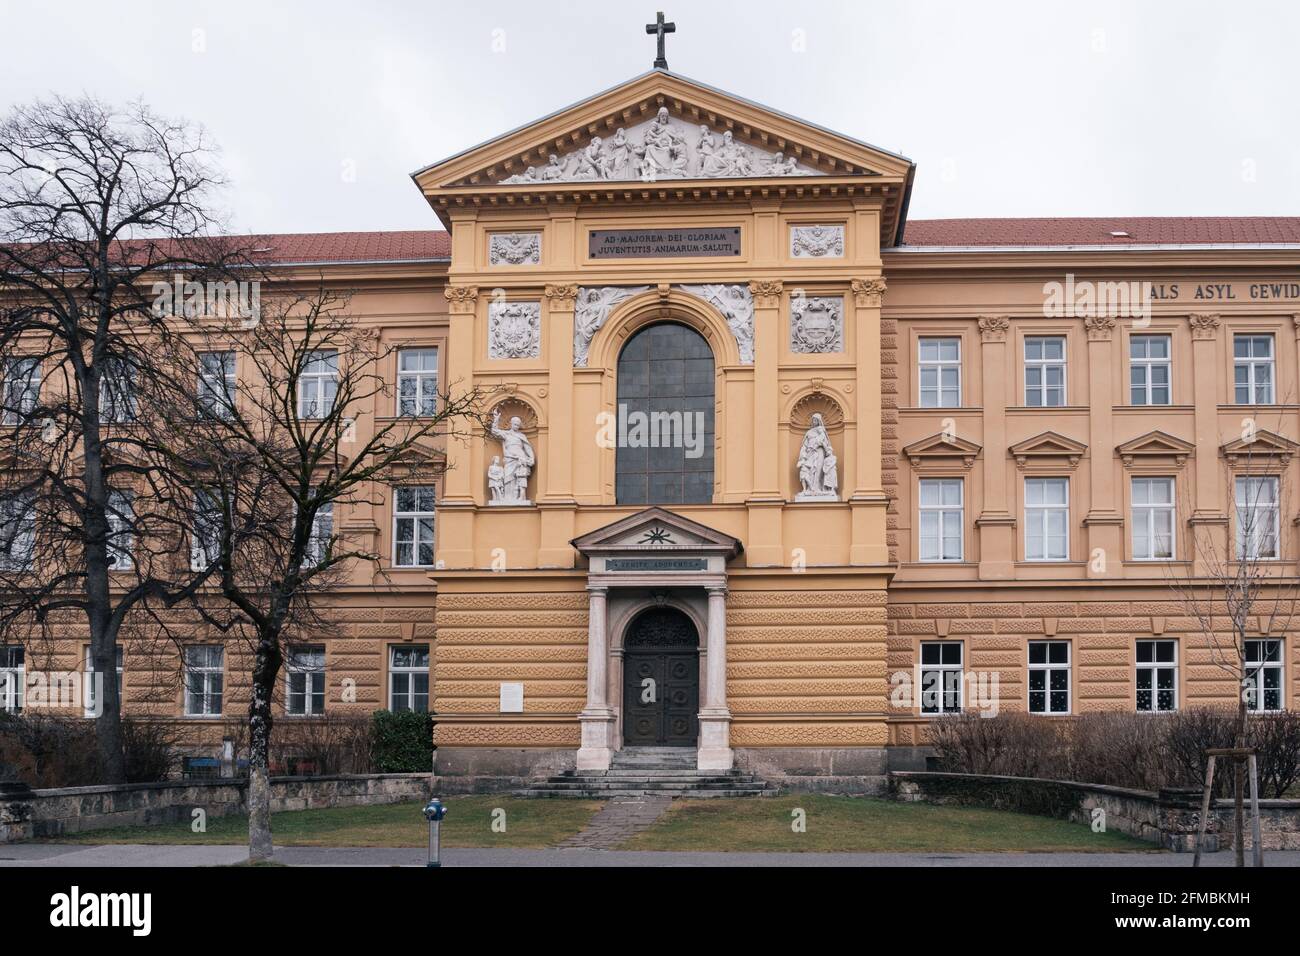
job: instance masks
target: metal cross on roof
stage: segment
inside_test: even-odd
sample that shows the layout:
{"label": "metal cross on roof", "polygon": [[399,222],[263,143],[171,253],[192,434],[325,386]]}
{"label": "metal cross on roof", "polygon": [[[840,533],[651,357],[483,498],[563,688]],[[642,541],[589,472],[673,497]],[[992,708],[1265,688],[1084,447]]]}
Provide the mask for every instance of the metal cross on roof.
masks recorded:
{"label": "metal cross on roof", "polygon": [[656,16],[656,22],[645,26],[646,33],[657,35],[657,57],[654,62],[654,69],[668,69],[665,52],[665,34],[676,32],[675,22],[665,22],[664,14],[661,10]]}

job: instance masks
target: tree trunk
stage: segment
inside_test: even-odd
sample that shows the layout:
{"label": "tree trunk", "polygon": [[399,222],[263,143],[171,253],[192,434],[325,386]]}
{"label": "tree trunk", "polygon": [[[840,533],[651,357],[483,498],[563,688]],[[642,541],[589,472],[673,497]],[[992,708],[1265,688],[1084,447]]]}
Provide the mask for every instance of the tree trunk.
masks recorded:
{"label": "tree trunk", "polygon": [[271,826],[271,792],[269,778],[269,748],[273,720],[272,707],[272,693],[280,662],[276,642],[259,641],[253,675],[252,699],[250,703],[250,761],[247,805],[249,816],[249,860],[257,861],[270,859],[273,854],[273,838]]}
{"label": "tree trunk", "polygon": [[[1235,866],[1245,868],[1244,848],[1244,807],[1243,803],[1245,764],[1241,757],[1233,757],[1234,823],[1235,831],[1234,838]],[[1247,727],[1248,713],[1244,696],[1244,688],[1239,688],[1238,725],[1234,747],[1241,748],[1247,747]]]}
{"label": "tree trunk", "polygon": [[96,698],[100,712],[95,718],[96,744],[103,782],[110,784],[122,784],[127,782],[121,725],[121,712],[116,679],[116,641],[102,626],[97,627],[93,614],[91,620],[91,644],[90,651],[95,674],[100,684]]}

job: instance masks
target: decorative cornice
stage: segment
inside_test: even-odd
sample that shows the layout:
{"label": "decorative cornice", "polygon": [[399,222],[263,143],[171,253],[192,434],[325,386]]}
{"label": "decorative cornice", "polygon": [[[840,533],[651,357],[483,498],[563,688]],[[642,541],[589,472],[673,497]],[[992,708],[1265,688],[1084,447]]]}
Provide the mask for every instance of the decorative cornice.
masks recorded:
{"label": "decorative cornice", "polygon": [[478,287],[468,286],[455,286],[449,285],[444,288],[444,295],[449,304],[449,309],[452,314],[471,314],[475,311],[478,295]]}
{"label": "decorative cornice", "polygon": [[855,304],[859,307],[879,307],[887,287],[885,280],[881,278],[873,278],[869,279],[853,279],[850,284],[855,300]]}
{"label": "decorative cornice", "polygon": [[753,297],[756,308],[776,308],[779,304],[783,291],[783,282],[779,280],[751,280],[749,284],[749,289]]}
{"label": "decorative cornice", "polygon": [[978,326],[983,343],[1000,343],[1006,341],[1010,323],[1007,315],[985,315],[978,318]]}
{"label": "decorative cornice", "polygon": [[1212,340],[1216,338],[1218,329],[1220,325],[1220,315],[1216,313],[1192,313],[1189,317],[1193,340]]}
{"label": "decorative cornice", "polygon": [[1089,342],[1105,342],[1110,341],[1116,322],[1114,318],[1107,316],[1095,315],[1084,318],[1084,324]]}

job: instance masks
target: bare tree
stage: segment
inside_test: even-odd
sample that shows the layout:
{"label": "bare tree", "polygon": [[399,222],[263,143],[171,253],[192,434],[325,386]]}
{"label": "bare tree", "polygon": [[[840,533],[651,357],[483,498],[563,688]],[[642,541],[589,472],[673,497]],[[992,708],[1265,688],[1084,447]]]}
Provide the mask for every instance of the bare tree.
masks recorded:
{"label": "bare tree", "polygon": [[[1190,563],[1183,572],[1168,564],[1170,585],[1195,626],[1213,664],[1230,679],[1237,693],[1234,748],[1247,748],[1251,739],[1251,711],[1281,709],[1283,698],[1280,669],[1268,668],[1269,637],[1285,633],[1294,617],[1299,580],[1280,563],[1294,546],[1284,506],[1291,500],[1288,462],[1298,446],[1272,431],[1261,430],[1253,416],[1244,420],[1240,438],[1224,448],[1222,472],[1226,499],[1230,504],[1228,521],[1188,522]],[[1237,866],[1244,866],[1244,763],[1234,759],[1235,845]],[[1193,514],[1189,499],[1184,513]]]}
{"label": "bare tree", "polygon": [[[278,677],[293,655],[293,646],[329,621],[329,608],[323,597],[361,562],[379,569],[380,557],[371,541],[334,524],[339,511],[382,505],[388,483],[414,468],[428,474],[446,461],[428,439],[457,432],[458,424],[474,421],[477,394],[404,397],[400,416],[382,417],[381,404],[394,399],[385,371],[390,350],[348,313],[349,295],[328,290],[322,283],[319,289],[263,300],[261,321],[254,327],[213,334],[202,349],[187,349],[176,356],[212,363],[211,355],[237,355],[242,371],[237,381],[225,377],[225,394],[214,395],[211,408],[187,430],[188,439],[176,449],[175,468],[186,471],[198,497],[193,566],[214,568],[213,589],[225,600],[224,610],[205,598],[196,603],[210,623],[247,647],[251,661],[251,699],[248,718],[250,778],[248,795],[250,857],[261,860],[271,854],[269,755]],[[432,564],[432,545],[418,543],[429,550],[418,563]]]}
{"label": "bare tree", "polygon": [[[24,641],[80,619],[88,627],[91,663],[97,676],[114,674],[119,634],[127,618],[188,599],[206,576],[172,560],[178,528],[176,506],[182,496],[154,430],[140,427],[175,404],[175,393],[194,386],[155,361],[160,345],[179,345],[185,310],[160,308],[155,283],[183,275],[191,284],[230,280],[249,260],[239,241],[219,238],[223,225],[210,208],[222,183],[203,131],[186,122],[162,119],[140,103],[118,111],[92,99],[55,99],[16,108],[0,124],[0,374],[5,399],[0,433],[0,605],[0,637]],[[104,679],[96,727],[104,776],[109,781],[125,780],[117,684]]]}

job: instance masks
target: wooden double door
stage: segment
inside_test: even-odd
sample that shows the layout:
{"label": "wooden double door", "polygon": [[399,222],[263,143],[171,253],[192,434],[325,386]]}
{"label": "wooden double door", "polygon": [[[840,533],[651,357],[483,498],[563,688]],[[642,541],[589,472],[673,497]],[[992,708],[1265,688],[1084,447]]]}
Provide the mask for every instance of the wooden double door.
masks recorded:
{"label": "wooden double door", "polygon": [[639,615],[630,625],[624,644],[622,709],[625,746],[671,746],[694,747],[698,741],[699,681],[699,636],[689,616],[673,608],[654,608]]}

